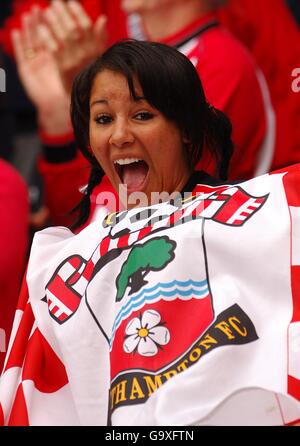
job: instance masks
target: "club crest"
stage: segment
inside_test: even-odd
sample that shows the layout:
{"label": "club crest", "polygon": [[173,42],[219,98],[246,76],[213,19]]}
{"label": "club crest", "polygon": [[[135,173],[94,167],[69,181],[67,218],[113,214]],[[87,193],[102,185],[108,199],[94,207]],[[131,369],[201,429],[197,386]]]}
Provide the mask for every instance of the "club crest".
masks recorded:
{"label": "club crest", "polygon": [[[109,273],[108,265],[114,265],[114,275],[109,274],[112,285],[109,298],[114,300],[116,312],[111,332],[105,334],[110,349],[111,361],[111,385],[110,400],[111,412],[121,405],[142,403],[166,381],[195,364],[209,352],[223,345],[248,343],[257,339],[255,328],[247,315],[238,305],[233,305],[221,314],[215,314],[207,267],[208,261],[205,247],[204,224],[207,219],[223,225],[240,228],[261,209],[269,196],[257,197],[251,196],[239,186],[223,186],[218,188],[204,187],[186,200],[127,211],[107,216],[102,223],[107,232],[88,260],[74,254],[61,262],[47,284],[45,297],[51,317],[59,324],[63,324],[75,315],[84,295],[89,302],[89,285],[99,274]],[[193,258],[189,258],[189,252],[185,246],[185,228],[196,228],[199,244],[194,251]],[[98,319],[98,324],[101,328],[101,314],[92,316]],[[181,231],[180,225],[185,225]]]}

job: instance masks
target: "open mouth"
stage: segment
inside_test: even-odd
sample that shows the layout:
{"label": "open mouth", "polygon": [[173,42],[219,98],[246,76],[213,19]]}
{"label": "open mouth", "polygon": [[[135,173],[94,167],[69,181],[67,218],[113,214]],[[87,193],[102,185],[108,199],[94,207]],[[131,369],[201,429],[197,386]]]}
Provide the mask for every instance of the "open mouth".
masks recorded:
{"label": "open mouth", "polygon": [[122,183],[127,186],[128,190],[141,190],[146,180],[149,171],[149,167],[145,161],[140,159],[134,158],[127,158],[123,159],[119,159],[113,162],[117,173]]}

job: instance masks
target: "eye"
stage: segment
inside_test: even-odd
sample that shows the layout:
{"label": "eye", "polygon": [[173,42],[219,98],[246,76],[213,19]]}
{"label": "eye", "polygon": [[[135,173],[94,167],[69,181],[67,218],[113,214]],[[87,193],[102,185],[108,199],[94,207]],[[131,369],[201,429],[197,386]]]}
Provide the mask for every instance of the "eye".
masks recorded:
{"label": "eye", "polygon": [[134,115],[134,118],[141,121],[146,121],[152,119],[154,116],[154,114],[150,112],[146,111],[142,111],[144,112],[140,112]]}
{"label": "eye", "polygon": [[113,121],[110,115],[103,114],[101,115],[97,115],[94,120],[97,124],[106,125],[104,124],[108,124]]}

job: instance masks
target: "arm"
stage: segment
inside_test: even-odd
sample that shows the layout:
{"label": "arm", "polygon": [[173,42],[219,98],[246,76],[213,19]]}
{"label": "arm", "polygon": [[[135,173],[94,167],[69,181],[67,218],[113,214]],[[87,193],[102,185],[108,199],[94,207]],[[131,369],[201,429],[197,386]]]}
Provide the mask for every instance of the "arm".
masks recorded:
{"label": "arm", "polygon": [[[22,27],[20,31],[14,31],[13,40],[17,65],[21,80],[29,97],[37,109],[42,143],[45,147],[44,156],[39,162],[39,169],[45,182],[46,203],[50,211],[50,216],[54,224],[68,225],[71,220],[67,213],[79,202],[81,195],[77,188],[86,182],[86,173],[85,164],[74,146],[72,129],[69,114],[69,98],[63,87],[54,58],[44,46],[39,36],[38,28],[41,20],[39,8],[35,8],[30,14],[25,14],[22,19]],[[84,177],[81,181],[81,172]]]}
{"label": "arm", "polygon": [[69,226],[74,222],[75,216],[69,212],[78,204],[83,196],[79,189],[87,183],[90,170],[88,163],[82,156],[76,147],[72,133],[55,137],[51,137],[42,133],[40,134],[43,147],[43,155],[38,161],[38,168],[44,180],[46,204],[50,212],[51,221],[55,225]]}

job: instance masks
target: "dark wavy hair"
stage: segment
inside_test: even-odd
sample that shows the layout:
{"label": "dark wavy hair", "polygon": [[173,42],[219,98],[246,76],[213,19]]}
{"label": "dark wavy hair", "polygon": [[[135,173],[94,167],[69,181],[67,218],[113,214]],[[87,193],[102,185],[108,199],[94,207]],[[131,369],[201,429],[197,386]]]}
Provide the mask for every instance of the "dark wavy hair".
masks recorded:
{"label": "dark wavy hair", "polygon": [[137,100],[133,79],[137,79],[143,91],[143,95],[149,104],[161,112],[166,118],[175,123],[178,128],[189,142],[185,147],[190,165],[192,170],[202,157],[204,146],[215,160],[215,176],[221,180],[226,180],[229,164],[233,151],[233,144],[231,139],[232,127],[230,122],[226,115],[207,103],[201,81],[195,68],[189,59],[174,48],[161,43],[130,40],[123,40],[112,46],[76,77],[73,85],[71,97],[71,117],[76,141],[81,152],[90,163],[92,167],[89,182],[83,198],[77,208],[79,212],[78,220],[75,226],[78,227],[87,221],[90,210],[90,195],[96,185],[100,183],[104,173],[89,147],[90,94],[96,74],[105,70],[123,74],[127,80],[130,93],[133,99]]}

